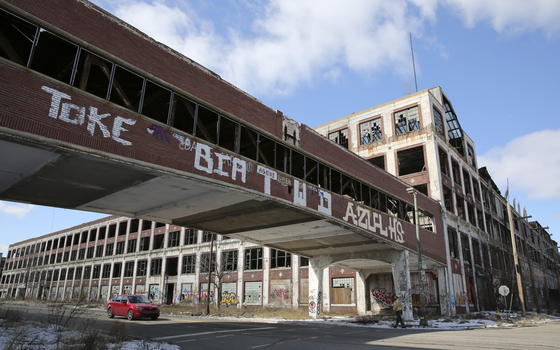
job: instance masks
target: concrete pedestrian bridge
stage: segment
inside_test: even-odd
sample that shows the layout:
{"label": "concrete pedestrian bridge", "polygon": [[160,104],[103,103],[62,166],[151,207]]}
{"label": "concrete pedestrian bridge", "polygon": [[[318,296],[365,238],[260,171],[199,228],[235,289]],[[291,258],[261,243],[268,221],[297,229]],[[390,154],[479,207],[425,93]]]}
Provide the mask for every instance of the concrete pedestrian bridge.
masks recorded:
{"label": "concrete pedestrian bridge", "polygon": [[[320,292],[321,268],[333,262],[363,271],[409,271],[408,255],[416,252],[415,227],[413,223],[412,196],[406,192],[407,185],[310,129],[265,106],[206,69],[153,40],[89,3],[77,0],[42,2],[20,0],[0,2],[4,40],[0,41],[0,199],[135,217],[217,232],[312,258],[310,273],[310,294]],[[446,264],[440,205],[424,196],[419,196],[421,215],[420,237],[427,265],[436,268]]]}

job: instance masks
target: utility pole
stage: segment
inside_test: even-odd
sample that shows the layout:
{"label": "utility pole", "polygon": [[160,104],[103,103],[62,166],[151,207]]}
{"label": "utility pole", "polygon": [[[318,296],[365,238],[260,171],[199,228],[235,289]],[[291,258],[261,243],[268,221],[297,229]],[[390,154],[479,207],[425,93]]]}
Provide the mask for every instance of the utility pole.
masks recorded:
{"label": "utility pole", "polygon": [[514,266],[516,277],[518,293],[519,298],[522,309],[522,314],[525,315],[526,311],[524,297],[524,295],[521,278],[519,260],[516,244],[516,238],[515,231],[514,222],[511,204],[509,202],[506,197],[507,207],[507,211],[510,230],[510,234],[513,254],[514,260]]}
{"label": "utility pole", "polygon": [[208,272],[208,283],[207,287],[206,308],[206,314],[209,315],[210,313],[210,294],[211,284],[212,274],[213,256],[214,240],[216,235],[215,233],[211,233],[211,241],[209,261]]}

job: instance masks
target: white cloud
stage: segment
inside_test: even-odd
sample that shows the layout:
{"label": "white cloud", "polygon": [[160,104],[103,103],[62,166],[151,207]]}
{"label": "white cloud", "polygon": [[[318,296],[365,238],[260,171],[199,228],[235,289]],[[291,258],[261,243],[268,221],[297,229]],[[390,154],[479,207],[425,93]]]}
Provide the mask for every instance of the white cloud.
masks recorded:
{"label": "white cloud", "polygon": [[187,11],[159,2],[144,3],[136,1],[121,3],[115,9],[115,14],[157,40],[170,46],[222,75],[225,79],[251,92],[280,94],[292,91],[301,83],[310,82],[317,76],[330,76],[342,67],[359,73],[372,73],[380,69],[394,69],[398,72],[406,72],[410,69],[408,39],[408,31],[420,33],[423,21],[435,18],[436,1],[402,0],[383,1],[365,0],[354,0],[343,2],[336,0],[324,0],[320,2],[313,0],[273,0],[264,2],[257,18],[252,19],[252,33],[243,35],[235,28],[229,28],[226,35],[218,34],[211,23],[203,20],[192,10]]}
{"label": "white cloud", "polygon": [[560,129],[558,130],[545,130],[525,135],[511,141],[504,146],[493,148],[479,158],[480,164],[488,167],[491,175],[500,187],[504,187],[508,177],[511,189],[524,191],[529,197],[541,199],[548,198],[560,198],[560,152]]}
{"label": "white cloud", "polygon": [[473,27],[480,21],[489,21],[494,29],[499,32],[515,32],[527,30],[541,30],[548,34],[554,33],[560,31],[560,21],[557,20],[560,16],[560,1],[556,0],[442,0],[447,4],[454,8],[463,18],[468,27]]}
{"label": "white cloud", "polygon": [[3,214],[16,216],[19,220],[25,217],[34,207],[34,205],[29,204],[25,204],[11,203],[0,201],[0,213],[4,213]]}

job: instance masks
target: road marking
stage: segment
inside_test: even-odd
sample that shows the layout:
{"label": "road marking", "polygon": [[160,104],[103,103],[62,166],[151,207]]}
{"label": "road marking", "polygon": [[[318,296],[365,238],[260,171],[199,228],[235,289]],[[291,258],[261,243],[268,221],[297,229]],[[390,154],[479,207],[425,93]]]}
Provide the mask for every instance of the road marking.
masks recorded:
{"label": "road marking", "polygon": [[198,340],[196,339],[190,339],[186,340],[176,341],[176,343],[192,342]]}
{"label": "road marking", "polygon": [[272,345],[272,343],[268,343],[270,344],[266,344],[251,346],[252,349],[254,349],[267,346]]}
{"label": "road marking", "polygon": [[186,337],[190,337],[195,336],[212,334],[219,333],[228,333],[239,332],[250,331],[263,330],[274,329],[277,327],[262,327],[260,328],[253,328],[237,329],[227,330],[215,331],[203,332],[187,334],[178,335],[162,337],[152,338],[155,340],[165,340]]}
{"label": "road marking", "polygon": [[233,336],[233,334],[227,334],[225,335],[217,336],[214,338],[223,338]]}

